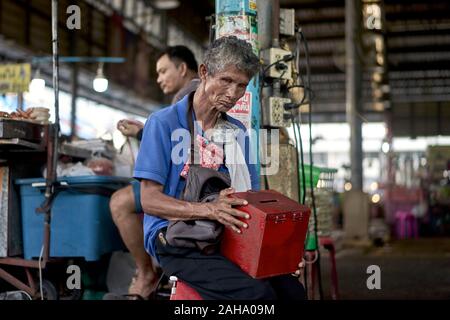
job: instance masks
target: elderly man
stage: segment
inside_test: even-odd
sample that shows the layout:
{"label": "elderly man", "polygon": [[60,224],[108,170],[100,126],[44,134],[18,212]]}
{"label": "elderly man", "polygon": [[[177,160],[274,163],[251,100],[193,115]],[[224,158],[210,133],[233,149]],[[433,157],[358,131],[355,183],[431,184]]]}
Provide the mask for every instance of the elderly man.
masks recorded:
{"label": "elderly man", "polygon": [[[143,213],[140,196],[140,183],[134,180],[131,185],[115,192],[112,197],[110,203],[111,214],[124,242],[134,259],[137,267],[136,274],[129,288],[129,294],[124,298],[133,299],[148,298],[154,289],[158,281],[151,258],[146,252],[143,245],[143,231],[142,219],[138,214]],[[186,46],[174,46],[168,48],[162,53],[157,61],[156,68],[158,76],[157,81],[165,95],[174,94],[172,103],[179,101],[183,96],[195,90],[200,82],[197,76],[198,66],[193,53]],[[125,119],[118,122],[117,127],[125,136],[134,137],[141,140],[144,124],[138,121]],[[104,299],[116,299],[121,298],[110,295]]]}
{"label": "elderly man", "polygon": [[253,279],[239,268],[216,251],[206,254],[198,249],[171,245],[167,242],[166,233],[169,221],[181,221],[205,219],[218,222],[238,233],[248,225],[237,218],[249,219],[248,215],[232,207],[247,204],[244,200],[228,198],[236,190],[259,189],[259,175],[256,169],[256,164],[250,162],[249,148],[239,144],[239,151],[232,154],[245,160],[243,165],[239,167],[239,159],[231,159],[232,155],[226,152],[214,152],[224,157],[220,165],[210,166],[218,171],[230,174],[232,188],[223,189],[216,201],[205,203],[184,201],[179,199],[186,182],[184,176],[189,167],[185,164],[191,159],[187,153],[183,153],[183,162],[177,159],[180,140],[174,132],[185,131],[192,131],[192,126],[197,125],[195,140],[201,153],[203,144],[213,143],[207,133],[216,129],[219,123],[232,128],[245,129],[242,123],[226,114],[244,94],[249,81],[259,69],[259,60],[254,54],[249,44],[234,37],[223,37],[213,42],[205,54],[204,63],[199,66],[200,85],[196,91],[186,96],[179,102],[167,108],[152,114],[145,126],[140,150],[136,163],[134,176],[141,181],[141,193],[142,205],[145,213],[144,224],[145,247],[150,254],[158,259],[164,272],[169,275],[174,275],[195,289],[205,299],[301,299],[305,296],[303,286],[291,275],[277,277],[264,281]]}

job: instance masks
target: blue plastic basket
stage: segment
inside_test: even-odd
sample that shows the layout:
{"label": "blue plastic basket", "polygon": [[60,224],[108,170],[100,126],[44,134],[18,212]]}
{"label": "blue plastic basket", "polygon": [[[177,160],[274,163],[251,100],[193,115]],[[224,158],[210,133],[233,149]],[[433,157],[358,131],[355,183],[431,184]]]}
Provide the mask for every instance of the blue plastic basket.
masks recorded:
{"label": "blue plastic basket", "polygon": [[[101,255],[123,249],[123,244],[117,229],[112,220],[109,208],[109,194],[118,189],[127,185],[131,179],[126,178],[103,176],[83,176],[79,177],[64,177],[57,180],[63,183],[64,190],[59,192],[53,203],[51,214],[50,257],[83,257],[88,261],[99,260]],[[36,213],[36,209],[44,202],[45,180],[41,178],[35,179],[20,179],[15,182],[20,188],[24,258],[28,259],[39,257],[43,243],[44,214]]]}

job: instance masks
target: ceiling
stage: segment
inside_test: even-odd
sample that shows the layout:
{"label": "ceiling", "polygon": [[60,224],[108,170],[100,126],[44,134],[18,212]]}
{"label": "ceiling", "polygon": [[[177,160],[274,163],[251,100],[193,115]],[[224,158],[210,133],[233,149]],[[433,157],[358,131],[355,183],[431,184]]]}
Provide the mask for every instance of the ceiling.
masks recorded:
{"label": "ceiling", "polygon": [[[450,2],[446,0],[381,0],[383,28],[380,32],[362,32],[360,54],[364,68],[362,91],[364,106],[360,116],[366,121],[383,121],[385,114],[380,106],[380,102],[389,101],[381,106],[389,107],[393,118],[393,131],[396,136],[450,135],[450,48]],[[280,0],[281,8],[295,8],[297,22],[304,32],[309,45],[312,86],[315,96],[312,107],[314,122],[345,122],[345,0]],[[37,53],[50,52],[49,10],[38,10],[48,5],[47,0],[0,0],[0,13],[4,9],[0,17],[0,32]],[[146,45],[145,55],[140,51],[138,46],[131,43],[123,48],[130,63],[120,68],[110,68],[106,70],[121,84],[134,83],[138,94],[160,101],[161,95],[153,80],[154,74],[153,61],[159,51]],[[90,18],[82,20],[92,25],[75,36],[78,40],[76,53],[80,55],[116,55],[111,49],[112,38],[108,34],[114,19],[101,17],[101,13],[84,4],[83,11]],[[196,0],[192,1],[182,1],[179,8],[167,11],[168,18],[184,30],[188,31],[200,43],[206,46],[208,41],[209,25],[206,17],[214,13],[214,0]],[[373,41],[374,34],[384,40],[384,59],[382,80],[375,86],[372,78],[376,62]],[[72,42],[71,33],[64,30],[60,49],[63,54],[69,54]],[[136,65],[138,61],[148,60],[152,59],[145,68]],[[142,70],[149,70],[140,78],[133,75],[140,74]],[[6,15],[6,6],[16,13]],[[9,19],[20,14],[24,17],[18,19]],[[127,34],[124,41],[129,41],[131,35]],[[382,95],[376,95],[382,88]],[[62,5],[71,1],[63,0]],[[132,81],[125,76],[132,76]],[[84,1],[76,1],[82,5]],[[19,21],[25,21],[25,26]]]}
{"label": "ceiling", "polygon": [[[395,125],[393,129],[395,135],[407,135],[411,136],[426,135],[450,134],[450,108],[450,2],[446,0],[427,1],[423,0],[385,0],[380,2],[383,14],[384,26],[380,35],[384,38],[386,59],[385,69],[387,76],[383,82],[389,86],[390,92],[385,98],[389,100]],[[345,121],[345,0],[281,0],[281,7],[296,9],[296,20],[301,27],[309,43],[312,86],[316,97],[313,107],[317,121]],[[364,118],[370,120],[383,119],[383,114],[375,110],[373,102],[373,84],[370,70],[373,65],[374,59],[371,51],[363,45],[360,52],[365,71],[363,77]],[[371,35],[366,31],[362,36],[362,42]]]}

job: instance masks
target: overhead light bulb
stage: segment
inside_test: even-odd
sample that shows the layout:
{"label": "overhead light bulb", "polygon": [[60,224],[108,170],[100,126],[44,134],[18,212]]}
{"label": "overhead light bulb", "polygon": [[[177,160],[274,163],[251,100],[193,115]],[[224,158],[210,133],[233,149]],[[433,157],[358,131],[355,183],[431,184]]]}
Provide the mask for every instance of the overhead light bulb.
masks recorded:
{"label": "overhead light bulb", "polygon": [[100,63],[99,67],[97,70],[97,74],[94,80],[93,81],[93,87],[96,92],[104,92],[107,90],[108,86],[108,81],[105,77],[103,73],[103,63]]}
{"label": "overhead light bulb", "polygon": [[352,188],[352,184],[350,182],[346,182],[344,185],[344,190],[346,191],[350,191]]}
{"label": "overhead light bulb", "polygon": [[388,153],[390,149],[390,146],[388,142],[383,142],[382,145],[382,149],[383,153]]}
{"label": "overhead light bulb", "polygon": [[370,188],[373,192],[374,191],[378,190],[378,183],[376,182],[372,182],[370,186]]}
{"label": "overhead light bulb", "polygon": [[373,195],[371,199],[373,203],[377,203],[380,202],[381,198],[381,196],[377,193]]}
{"label": "overhead light bulb", "polygon": [[41,77],[39,68],[37,69],[35,74],[29,86],[29,92],[32,93],[41,93],[45,88],[45,80]]}
{"label": "overhead light bulb", "polygon": [[181,3],[177,0],[157,0],[153,1],[153,3],[156,8],[162,10],[168,10],[177,8],[180,4]]}

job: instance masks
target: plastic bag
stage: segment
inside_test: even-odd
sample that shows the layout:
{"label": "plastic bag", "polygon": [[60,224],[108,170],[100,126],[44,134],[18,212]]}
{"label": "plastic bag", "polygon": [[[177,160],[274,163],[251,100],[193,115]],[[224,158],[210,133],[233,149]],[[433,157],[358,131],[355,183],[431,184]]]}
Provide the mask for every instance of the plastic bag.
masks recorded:
{"label": "plastic bag", "polygon": [[114,171],[114,166],[112,161],[106,158],[100,157],[93,157],[92,159],[88,160],[86,164],[88,168],[90,168],[96,175],[111,176],[113,175]]}
{"label": "plastic bag", "polygon": [[120,151],[121,152],[115,155],[114,162],[114,172],[116,176],[127,177],[132,177],[136,158],[139,146],[137,145],[137,141],[134,139],[127,139],[127,142],[125,142]]}
{"label": "plastic bag", "polygon": [[[95,172],[80,162],[75,163],[65,163],[59,162],[57,166],[57,176],[60,177],[67,176],[65,177],[80,176],[84,176],[95,175]],[[47,170],[47,168],[44,168],[43,173],[43,177],[46,178]]]}

